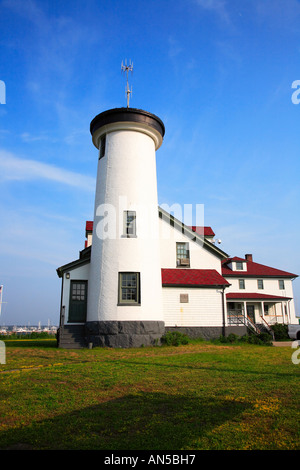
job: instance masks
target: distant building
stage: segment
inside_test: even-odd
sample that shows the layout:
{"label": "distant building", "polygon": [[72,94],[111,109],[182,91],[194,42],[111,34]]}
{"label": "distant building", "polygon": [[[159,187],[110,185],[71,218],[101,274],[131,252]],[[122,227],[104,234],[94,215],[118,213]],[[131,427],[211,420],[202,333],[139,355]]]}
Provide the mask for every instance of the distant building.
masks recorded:
{"label": "distant building", "polygon": [[297,275],[256,263],[248,253],[245,258],[231,257],[218,247],[214,240],[214,231],[209,227],[188,227],[157,205],[156,159],[155,151],[162,145],[165,130],[164,125],[158,117],[146,111],[130,108],[116,108],[100,114],[93,119],[90,126],[93,143],[99,151],[95,202],[94,221],[86,221],[86,237],[85,248],[80,251],[78,259],[58,268],[57,272],[62,281],[61,310],[59,337],[59,347],[85,347],[89,346],[130,347],[153,344],[168,330],[182,331],[194,337],[200,336],[209,339],[230,333],[245,334],[249,327],[259,332],[275,323],[296,323],[292,281]]}

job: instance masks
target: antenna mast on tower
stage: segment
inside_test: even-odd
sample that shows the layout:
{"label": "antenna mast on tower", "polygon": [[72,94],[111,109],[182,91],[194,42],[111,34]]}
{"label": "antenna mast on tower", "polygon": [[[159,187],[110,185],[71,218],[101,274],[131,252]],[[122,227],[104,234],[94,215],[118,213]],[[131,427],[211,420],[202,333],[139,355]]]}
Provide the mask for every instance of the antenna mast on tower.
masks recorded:
{"label": "antenna mast on tower", "polygon": [[128,74],[129,70],[131,73],[133,70],[133,64],[130,59],[129,64],[128,66],[127,64],[127,60],[126,58],[125,63],[124,65],[122,60],[121,69],[121,71],[126,73],[126,79],[127,83],[126,85],[125,92],[127,96],[127,108],[129,108],[130,93],[131,95],[132,93],[132,86],[130,91],[130,88],[129,90],[128,78]]}

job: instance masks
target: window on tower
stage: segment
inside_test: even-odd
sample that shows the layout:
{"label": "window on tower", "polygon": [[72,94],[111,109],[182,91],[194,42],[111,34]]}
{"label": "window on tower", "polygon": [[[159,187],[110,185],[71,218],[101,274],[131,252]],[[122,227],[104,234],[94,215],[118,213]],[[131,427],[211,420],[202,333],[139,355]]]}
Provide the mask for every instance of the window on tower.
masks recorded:
{"label": "window on tower", "polygon": [[140,272],[119,272],[119,292],[118,305],[140,305]]}
{"label": "window on tower", "polygon": [[136,237],[136,211],[124,211],[124,228],[123,232],[124,234],[123,236],[128,238],[135,237]]}
{"label": "window on tower", "polygon": [[105,135],[103,136],[102,136],[100,140],[99,153],[99,159],[103,158],[105,156],[106,140],[106,135]]}

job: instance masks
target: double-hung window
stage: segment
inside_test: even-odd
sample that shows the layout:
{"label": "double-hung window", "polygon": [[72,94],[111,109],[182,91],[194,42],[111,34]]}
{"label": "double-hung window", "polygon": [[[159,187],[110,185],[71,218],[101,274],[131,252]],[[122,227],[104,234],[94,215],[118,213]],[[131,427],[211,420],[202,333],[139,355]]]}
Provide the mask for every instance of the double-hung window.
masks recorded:
{"label": "double-hung window", "polygon": [[245,289],[245,280],[243,279],[239,279],[239,289]]}
{"label": "double-hung window", "polygon": [[258,279],[257,282],[258,289],[264,289],[263,279]]}
{"label": "double-hung window", "polygon": [[185,242],[179,242],[177,243],[176,244],[177,266],[190,267],[190,258],[189,243]]}
{"label": "double-hung window", "polygon": [[284,280],[279,280],[279,289],[285,289],[285,287]]}
{"label": "double-hung window", "polygon": [[118,305],[140,305],[140,272],[119,272],[119,292]]}

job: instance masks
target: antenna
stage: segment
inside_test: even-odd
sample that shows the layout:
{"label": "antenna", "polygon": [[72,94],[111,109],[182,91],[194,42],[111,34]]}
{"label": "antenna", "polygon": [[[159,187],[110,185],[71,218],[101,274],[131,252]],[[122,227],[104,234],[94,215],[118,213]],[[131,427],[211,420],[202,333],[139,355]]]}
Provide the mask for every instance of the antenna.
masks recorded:
{"label": "antenna", "polygon": [[127,96],[127,108],[129,108],[129,104],[130,94],[132,94],[132,88],[131,86],[131,90],[129,89],[128,78],[128,74],[129,70],[131,73],[133,70],[133,64],[130,59],[129,64],[128,66],[127,63],[127,59],[125,59],[125,64],[123,64],[123,60],[121,66],[121,71],[126,73],[126,79],[127,83],[126,85],[125,92]]}

